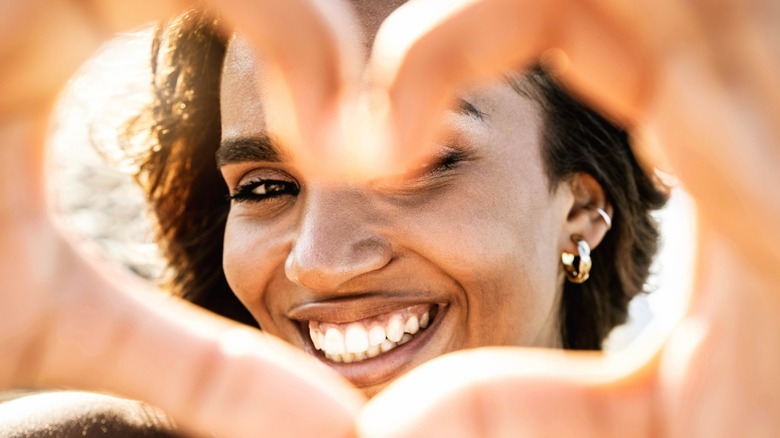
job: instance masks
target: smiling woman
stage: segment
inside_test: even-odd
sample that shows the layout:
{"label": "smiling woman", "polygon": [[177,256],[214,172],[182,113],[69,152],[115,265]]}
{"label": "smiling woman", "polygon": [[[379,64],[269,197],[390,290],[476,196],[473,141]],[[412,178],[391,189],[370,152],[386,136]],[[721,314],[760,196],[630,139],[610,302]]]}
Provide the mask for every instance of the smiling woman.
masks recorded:
{"label": "smiling woman", "polygon": [[[307,171],[296,150],[282,143],[268,130],[268,116],[273,106],[263,63],[240,37],[228,38],[217,32],[212,16],[192,11],[163,26],[156,36],[152,61],[156,99],[149,113],[130,124],[131,135],[154,134],[138,176],[159,221],[158,237],[171,271],[169,288],[193,302],[235,320],[254,325],[301,348],[344,375],[370,395],[421,363],[454,350],[497,345],[598,349],[611,329],[626,320],[628,302],[643,290],[659,236],[651,212],[665,204],[666,194],[657,181],[642,170],[630,149],[624,132],[568,95],[541,69],[505,75],[505,79],[462,93],[458,105],[445,114],[436,151],[419,168],[367,181],[340,181]],[[360,19],[369,29],[393,10],[388,6],[382,11],[358,9]],[[575,260],[566,270],[561,258],[565,253]],[[585,260],[593,260],[588,274]]]}
{"label": "smiling woman", "polygon": [[[124,30],[150,17],[167,17],[180,1],[95,2],[33,0],[0,2],[0,71],[0,334],[0,387],[42,386],[107,391],[158,406],[189,432],[225,436],[485,436],[509,434],[527,436],[776,436],[780,426],[780,391],[775,374],[780,358],[778,207],[777,144],[780,7],[773,1],[655,2],[480,0],[408,2],[383,22],[391,7],[385,2],[353,1],[360,22],[340,19],[337,0],[234,0],[213,3],[238,36],[220,35],[210,15],[193,11],[165,24],[156,34],[152,57],[154,101],[128,124],[127,149],[140,162],[137,177],[159,221],[158,239],[170,264],[171,290],[208,309],[263,329],[247,328],[174,297],[160,297],[151,288],[82,251],[51,218],[46,199],[44,153],[49,106],[68,75],[108,33]],[[697,212],[696,266],[689,306],[666,338],[613,355],[561,350],[599,348],[608,329],[625,318],[626,302],[642,288],[658,236],[649,212],[666,198],[629,152],[625,133],[573,100],[556,82],[628,127],[638,153],[655,147],[695,201]],[[0,430],[7,435],[8,408],[17,412],[13,436],[110,433],[113,420],[130,434],[150,436],[149,419],[166,429],[170,424],[155,409],[92,395],[77,395],[78,407],[57,396],[58,430],[30,430],[53,425],[39,397],[1,405]],[[353,31],[364,23],[372,55],[362,76]],[[535,59],[555,60],[553,80],[541,69],[516,73]],[[360,149],[387,154],[369,170]],[[551,348],[494,348],[492,344]],[[382,21],[376,43],[369,42]]]}
{"label": "smiling woman", "polygon": [[[665,193],[640,168],[630,151],[625,133],[569,96],[541,69],[507,73],[503,79],[462,93],[442,121],[440,139],[423,164],[401,173],[369,180],[340,180],[307,171],[296,151],[269,131],[268,116],[273,107],[265,65],[242,38],[221,35],[212,16],[202,11],[190,11],[161,26],[155,35],[151,59],[153,102],[128,123],[124,146],[129,163],[139,164],[137,177],[156,216],[158,240],[169,265],[167,289],[205,308],[276,335],[335,369],[370,397],[420,364],[449,352],[485,346],[527,346],[596,350],[613,327],[625,321],[629,300],[642,291],[659,236],[650,213],[665,203]],[[156,411],[144,405],[77,396],[72,406],[66,393],[51,411],[85,405],[85,410],[67,409],[58,431],[80,430],[106,416],[113,430],[166,434],[171,425]],[[358,9],[361,22],[371,31],[371,23],[381,22],[393,7]],[[163,420],[143,426],[135,420],[152,412]],[[578,259],[589,254],[593,266],[588,273]],[[562,254],[572,254],[568,272]],[[33,424],[25,413],[17,424]]]}

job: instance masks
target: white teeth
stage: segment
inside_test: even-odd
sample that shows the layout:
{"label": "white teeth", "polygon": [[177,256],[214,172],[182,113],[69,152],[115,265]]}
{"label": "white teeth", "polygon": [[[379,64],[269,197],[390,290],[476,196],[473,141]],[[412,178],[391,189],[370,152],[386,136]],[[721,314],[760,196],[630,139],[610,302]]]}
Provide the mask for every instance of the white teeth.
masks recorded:
{"label": "white teeth", "polygon": [[345,337],[345,341],[346,351],[349,353],[358,353],[365,352],[369,347],[369,338],[365,329],[361,326],[357,324],[352,324],[347,329]]}
{"label": "white teeth", "polygon": [[385,341],[386,337],[384,328],[378,325],[371,327],[368,333],[370,344],[372,346],[377,346]]}
{"label": "white teeth", "polygon": [[385,353],[391,350],[397,346],[398,345],[394,342],[387,340],[386,340],[379,346],[382,353]]}
{"label": "white teeth", "polygon": [[412,315],[407,321],[404,328],[404,331],[409,334],[416,334],[419,330],[419,322],[417,316]]}
{"label": "white teeth", "polygon": [[387,327],[387,331],[386,335],[388,340],[394,342],[398,342],[404,334],[404,325],[400,317],[393,317],[390,321]]}
{"label": "white teeth", "polygon": [[343,335],[341,333],[338,329],[331,327],[333,328],[329,328],[325,334],[324,342],[322,346],[325,351],[333,355],[343,355],[346,351],[346,349]]}
{"label": "white teeth", "polygon": [[420,318],[419,322],[419,326],[423,329],[427,328],[427,327],[429,323],[429,319],[430,317],[429,312],[424,312]]}
{"label": "white teeth", "polygon": [[330,361],[349,363],[355,362],[375,357],[408,342],[421,330],[426,328],[430,323],[430,313],[426,311],[422,313],[419,312],[427,309],[421,305],[417,305],[382,316],[373,317],[362,321],[345,324],[309,321],[309,332],[314,348],[321,351]]}

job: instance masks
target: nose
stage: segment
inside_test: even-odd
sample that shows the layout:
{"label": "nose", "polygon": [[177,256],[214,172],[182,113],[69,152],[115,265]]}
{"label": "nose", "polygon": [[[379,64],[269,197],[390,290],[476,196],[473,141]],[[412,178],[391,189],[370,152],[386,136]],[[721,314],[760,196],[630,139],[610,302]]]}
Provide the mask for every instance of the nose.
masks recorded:
{"label": "nose", "polygon": [[393,255],[390,242],[375,229],[376,221],[370,205],[362,195],[354,191],[328,189],[324,190],[309,190],[305,200],[299,230],[285,264],[285,272],[288,279],[311,290],[324,292],[338,290],[340,286],[352,279],[364,274],[381,269],[391,261]]}

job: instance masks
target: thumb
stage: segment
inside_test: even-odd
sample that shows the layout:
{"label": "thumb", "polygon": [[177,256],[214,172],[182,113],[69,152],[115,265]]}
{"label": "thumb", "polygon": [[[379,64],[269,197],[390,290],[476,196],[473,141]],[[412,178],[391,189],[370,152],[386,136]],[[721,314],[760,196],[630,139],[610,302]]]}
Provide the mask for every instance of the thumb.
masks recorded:
{"label": "thumb", "polygon": [[378,437],[445,436],[454,437],[489,436],[605,436],[619,435],[630,436],[648,436],[650,428],[650,417],[647,373],[621,373],[599,356],[527,349],[491,348],[455,353],[427,363],[393,384],[367,404],[358,421],[359,436]]}
{"label": "thumb", "polygon": [[130,275],[113,271],[106,267],[96,268],[67,245],[62,257],[73,261],[59,278],[58,298],[53,315],[49,315],[37,342],[27,348],[26,359],[37,358],[37,364],[25,362],[26,378],[16,383],[52,386],[62,386],[111,392],[138,399],[164,409],[181,425],[198,433],[235,437],[257,436],[259,430],[272,436],[345,436],[352,432],[354,419],[362,403],[362,396],[331,370],[277,339],[210,314],[182,301],[155,293]]}

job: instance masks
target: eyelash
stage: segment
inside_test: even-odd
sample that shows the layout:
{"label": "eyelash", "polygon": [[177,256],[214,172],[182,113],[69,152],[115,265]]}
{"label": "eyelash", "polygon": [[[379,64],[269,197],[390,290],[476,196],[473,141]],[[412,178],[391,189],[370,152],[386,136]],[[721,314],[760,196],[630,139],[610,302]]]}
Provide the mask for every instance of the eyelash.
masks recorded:
{"label": "eyelash", "polygon": [[437,176],[450,170],[457,168],[460,164],[468,159],[468,155],[467,152],[457,149],[448,149],[446,153],[435,162],[429,165],[422,166],[420,174],[423,176]]}
{"label": "eyelash", "polygon": [[[300,191],[298,184],[292,181],[277,180],[269,179],[259,179],[242,184],[237,187],[234,193],[229,196],[229,200],[237,202],[260,202],[285,195],[297,196]],[[264,185],[266,193],[262,194],[253,192]],[[269,187],[281,186],[281,189],[269,190]]]}

